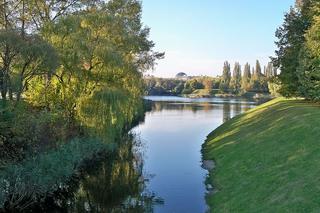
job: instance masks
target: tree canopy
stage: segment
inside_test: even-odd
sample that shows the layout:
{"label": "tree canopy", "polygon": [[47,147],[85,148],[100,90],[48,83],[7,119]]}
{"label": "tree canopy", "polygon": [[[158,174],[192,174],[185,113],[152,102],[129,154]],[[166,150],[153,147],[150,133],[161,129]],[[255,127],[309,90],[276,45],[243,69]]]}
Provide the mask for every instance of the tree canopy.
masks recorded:
{"label": "tree canopy", "polygon": [[275,66],[280,69],[279,79],[281,82],[281,86],[280,90],[281,94],[288,97],[295,96],[305,97],[306,99],[319,100],[319,82],[320,82],[318,65],[319,57],[317,50],[319,46],[318,35],[319,37],[319,10],[320,6],[318,0],[300,0],[296,2],[296,6],[289,11],[285,16],[283,25],[277,30],[276,35],[278,39],[276,43],[278,47],[276,51],[276,56],[273,60]]}

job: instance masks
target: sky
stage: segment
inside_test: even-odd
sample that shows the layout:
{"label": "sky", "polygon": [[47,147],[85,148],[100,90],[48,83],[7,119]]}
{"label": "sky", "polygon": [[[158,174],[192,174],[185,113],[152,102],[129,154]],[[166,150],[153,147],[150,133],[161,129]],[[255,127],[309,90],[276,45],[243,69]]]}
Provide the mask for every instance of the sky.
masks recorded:
{"label": "sky", "polygon": [[295,0],[142,0],[143,10],[142,20],[145,25],[151,28],[150,37],[156,44],[154,49],[161,52],[165,52],[165,59],[160,60],[153,71],[148,71],[149,74],[160,77],[173,77],[179,72],[184,72],[191,76],[198,76],[203,75],[212,76],[216,76],[221,74],[224,61],[228,60],[232,65],[236,62],[240,62],[243,66],[247,61],[253,65],[258,58],[262,65],[267,64],[270,56],[273,56],[276,48],[274,42],[276,29],[282,24],[285,12],[289,10],[290,6],[294,5]]}

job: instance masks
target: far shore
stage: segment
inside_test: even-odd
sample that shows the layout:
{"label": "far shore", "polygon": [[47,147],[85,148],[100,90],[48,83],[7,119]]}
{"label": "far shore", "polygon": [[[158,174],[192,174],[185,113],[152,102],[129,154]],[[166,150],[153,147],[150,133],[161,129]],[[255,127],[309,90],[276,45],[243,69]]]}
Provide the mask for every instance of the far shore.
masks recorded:
{"label": "far shore", "polygon": [[173,96],[189,98],[195,98],[193,99],[200,98],[246,98],[259,100],[272,99],[275,97],[268,93],[255,93],[237,94],[222,93],[212,94],[197,94],[191,93],[193,94],[148,94],[151,96]]}

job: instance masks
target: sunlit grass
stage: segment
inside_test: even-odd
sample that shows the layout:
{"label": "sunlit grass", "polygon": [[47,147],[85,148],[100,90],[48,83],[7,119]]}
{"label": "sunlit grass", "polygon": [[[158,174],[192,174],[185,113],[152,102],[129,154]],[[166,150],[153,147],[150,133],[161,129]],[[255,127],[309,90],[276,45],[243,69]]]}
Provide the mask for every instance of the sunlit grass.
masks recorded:
{"label": "sunlit grass", "polygon": [[300,100],[275,99],[229,121],[210,134],[203,148],[205,159],[213,159],[216,163],[216,169],[210,173],[208,180],[215,188],[217,192],[206,199],[214,212],[320,212],[320,175],[320,105]]}

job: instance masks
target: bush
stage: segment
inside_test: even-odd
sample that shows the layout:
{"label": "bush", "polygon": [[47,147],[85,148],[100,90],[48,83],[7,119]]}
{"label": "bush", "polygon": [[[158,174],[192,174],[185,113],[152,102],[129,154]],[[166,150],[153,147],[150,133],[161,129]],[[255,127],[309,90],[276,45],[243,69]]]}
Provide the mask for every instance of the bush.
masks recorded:
{"label": "bush", "polygon": [[75,139],[70,142],[59,147],[58,149],[29,158],[18,164],[7,165],[7,167],[0,172],[0,209],[5,207],[8,210],[17,210],[22,211],[26,208],[42,199],[46,195],[52,194],[60,189],[66,188],[73,175],[81,168],[81,164],[87,159],[91,159],[100,152],[108,150],[112,150],[116,147],[111,144],[107,145],[102,143],[98,140],[94,139]]}
{"label": "bush", "polygon": [[27,155],[41,151],[45,151],[51,148],[55,148],[58,144],[59,141],[66,141],[78,135],[79,129],[75,130],[76,127],[67,126],[67,123],[62,116],[57,113],[47,111],[44,109],[36,109],[24,103],[19,104],[18,106],[13,106],[10,102],[4,103],[2,102],[0,110],[0,150],[1,154],[0,161],[13,162],[23,160]]}

